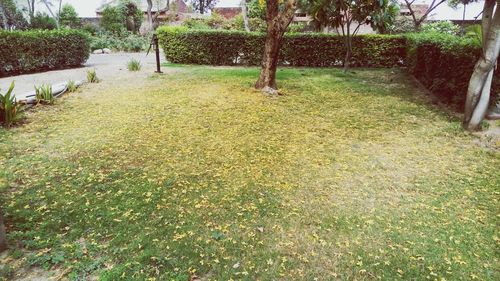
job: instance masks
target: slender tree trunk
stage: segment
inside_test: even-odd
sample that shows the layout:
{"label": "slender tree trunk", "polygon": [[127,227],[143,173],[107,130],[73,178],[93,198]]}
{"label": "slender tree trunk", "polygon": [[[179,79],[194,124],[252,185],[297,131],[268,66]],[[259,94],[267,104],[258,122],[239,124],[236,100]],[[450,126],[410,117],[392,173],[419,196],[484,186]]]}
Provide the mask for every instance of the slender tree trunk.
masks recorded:
{"label": "slender tree trunk", "polygon": [[8,30],[8,26],[7,26],[8,24],[7,19],[5,13],[5,11],[2,4],[0,4],[0,19],[2,23],[3,28],[6,30]]}
{"label": "slender tree trunk", "polygon": [[204,0],[200,0],[200,14],[204,14]]}
{"label": "slender tree trunk", "polygon": [[297,6],[296,0],[288,0],[285,8],[283,12],[279,12],[279,0],[266,0],[266,12],[267,32],[261,70],[259,77],[255,85],[256,89],[262,89],[266,87],[269,87],[275,90],[277,89],[276,80],[276,73],[283,36],[288,26],[292,20]]}
{"label": "slender tree trunk", "polygon": [[0,253],[7,249],[6,234],[6,232],[4,224],[3,214],[1,208],[0,210]]}
{"label": "slender tree trunk", "polygon": [[30,23],[33,18],[35,13],[35,0],[27,0],[28,6],[28,10],[30,18]]}
{"label": "slender tree trunk", "polygon": [[471,131],[477,130],[486,113],[489,103],[492,79],[495,65],[498,59],[500,48],[500,10],[497,6],[495,13],[495,0],[486,0],[484,5],[482,25],[483,35],[483,49],[481,57],[476,64],[469,83],[465,107],[464,120],[464,128]]}
{"label": "slender tree trunk", "polygon": [[153,24],[152,9],[153,5],[152,0],[147,0],[147,15],[148,27],[148,31],[152,31],[153,29]]}
{"label": "slender tree trunk", "polygon": [[50,2],[49,4],[48,0],[42,0],[42,1],[45,5],[50,14],[56,21],[56,25],[58,29],[60,28],[59,23],[59,18],[57,14],[56,16],[50,7]]}
{"label": "slender tree trunk", "polygon": [[344,61],[344,72],[347,72],[349,67],[350,60],[352,52],[352,38],[351,34],[350,29],[351,22],[349,20],[347,23],[346,29],[346,33],[344,34],[345,40],[346,53]]}
{"label": "slender tree trunk", "polygon": [[242,0],[241,2],[242,14],[244,23],[244,27],[246,32],[250,32],[248,16],[247,11],[247,5],[246,0]]}

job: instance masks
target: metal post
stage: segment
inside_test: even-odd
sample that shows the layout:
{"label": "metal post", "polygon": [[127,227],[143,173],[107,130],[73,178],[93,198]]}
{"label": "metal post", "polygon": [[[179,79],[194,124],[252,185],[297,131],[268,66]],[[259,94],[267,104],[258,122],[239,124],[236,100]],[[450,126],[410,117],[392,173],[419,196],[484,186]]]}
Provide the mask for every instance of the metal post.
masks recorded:
{"label": "metal post", "polygon": [[157,69],[156,73],[162,73],[160,66],[160,52],[159,47],[158,38],[156,34],[154,34],[153,37],[153,41],[156,53],[156,61]]}

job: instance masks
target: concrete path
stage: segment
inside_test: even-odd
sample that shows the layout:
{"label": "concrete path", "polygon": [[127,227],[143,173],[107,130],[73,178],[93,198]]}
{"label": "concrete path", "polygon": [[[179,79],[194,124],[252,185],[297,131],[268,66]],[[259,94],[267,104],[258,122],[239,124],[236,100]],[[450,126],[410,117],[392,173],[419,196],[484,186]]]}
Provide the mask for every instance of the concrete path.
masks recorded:
{"label": "concrete path", "polygon": [[[14,93],[18,99],[24,99],[25,95],[34,90],[34,85],[39,85],[43,83],[50,84],[55,84],[65,82],[72,80],[77,81],[86,79],[86,70],[95,68],[99,78],[107,80],[120,80],[129,72],[127,69],[127,62],[133,58],[139,60],[142,66],[141,72],[152,73],[156,70],[155,54],[152,52],[146,58],[146,53],[124,53],[102,54],[97,55],[91,54],[89,59],[83,67],[71,69],[59,70],[0,78],[0,91],[3,93],[8,89],[12,81],[15,81]],[[164,60],[162,54],[162,61]]]}

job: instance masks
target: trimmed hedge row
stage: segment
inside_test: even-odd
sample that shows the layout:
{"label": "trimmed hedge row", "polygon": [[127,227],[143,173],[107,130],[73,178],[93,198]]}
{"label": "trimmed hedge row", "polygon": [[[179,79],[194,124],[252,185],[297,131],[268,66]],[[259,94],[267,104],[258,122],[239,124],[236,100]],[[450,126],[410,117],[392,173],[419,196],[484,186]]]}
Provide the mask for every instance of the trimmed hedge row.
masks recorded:
{"label": "trimmed hedge row", "polygon": [[[452,105],[459,110],[463,110],[469,80],[475,65],[481,53],[481,48],[477,40],[449,35],[433,33],[421,33],[402,36],[376,35],[365,35],[353,37],[353,51],[351,65],[355,67],[386,67],[407,66],[410,72],[442,101]],[[160,43],[164,50],[167,60],[174,63],[217,65],[259,65],[261,61],[266,34],[235,31],[205,30],[191,30],[184,27],[160,27],[158,31]],[[337,66],[342,65],[345,53],[342,37],[337,35],[325,34],[286,34],[284,40],[280,59],[281,65],[318,67]],[[492,88],[492,103],[500,98],[500,71],[496,71]]]}
{"label": "trimmed hedge row", "polygon": [[50,31],[34,30],[32,31],[18,31],[10,32],[0,31],[0,77],[10,75],[78,66],[82,64],[88,59],[90,52],[90,38],[85,33],[75,30],[54,30]]}
{"label": "trimmed hedge row", "polygon": [[[419,81],[441,100],[456,107],[463,111],[469,81],[476,63],[481,54],[481,47],[478,41],[472,38],[464,38],[451,35],[427,33],[411,34],[407,36],[408,41],[407,60],[408,69]],[[496,71],[493,79],[492,92],[492,102],[494,102],[500,93],[500,71]]]}
{"label": "trimmed hedge row", "polygon": [[[161,45],[164,49],[167,60],[174,63],[218,65],[260,65],[262,57],[266,34],[237,31],[203,30],[192,30],[180,27],[162,27],[157,30]],[[283,43],[280,60],[281,64],[293,66],[310,66],[321,67],[342,65],[345,54],[342,36],[327,34],[286,34]],[[353,52],[351,60],[351,66],[372,67],[389,67],[401,65],[405,56],[406,48],[406,39],[401,36],[361,35],[353,38]]]}

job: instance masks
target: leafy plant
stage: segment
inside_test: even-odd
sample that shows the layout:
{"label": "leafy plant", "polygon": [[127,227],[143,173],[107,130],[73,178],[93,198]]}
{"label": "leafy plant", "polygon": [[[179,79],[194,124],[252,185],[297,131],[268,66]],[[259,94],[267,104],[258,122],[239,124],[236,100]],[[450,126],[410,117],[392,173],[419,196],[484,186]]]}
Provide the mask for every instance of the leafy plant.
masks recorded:
{"label": "leafy plant", "polygon": [[14,95],[13,94],[13,90],[15,86],[14,82],[12,82],[9,88],[5,94],[0,94],[0,122],[6,127],[11,127],[15,123],[23,118],[24,108],[22,104],[18,103]]}
{"label": "leafy plant", "polygon": [[67,91],[71,93],[71,92],[75,92],[77,90],[77,86],[74,80],[70,80],[69,82],[68,80],[67,87]]}
{"label": "leafy plant", "polygon": [[135,59],[132,59],[128,62],[127,67],[129,71],[139,71],[141,69],[141,65],[140,61],[139,61]]}
{"label": "leafy plant", "polygon": [[45,84],[43,84],[38,87],[35,86],[35,91],[37,102],[45,104],[53,104],[54,102],[54,97],[52,89],[52,86]]}
{"label": "leafy plant", "polygon": [[437,21],[439,22],[434,22],[428,23],[423,25],[422,30],[422,32],[434,32],[454,35],[458,35],[460,31],[460,26],[457,25],[450,21]]}
{"label": "leafy plant", "polygon": [[87,70],[86,74],[87,78],[87,81],[90,83],[98,83],[100,81],[97,76],[96,71],[95,69],[90,69],[92,70]]}

